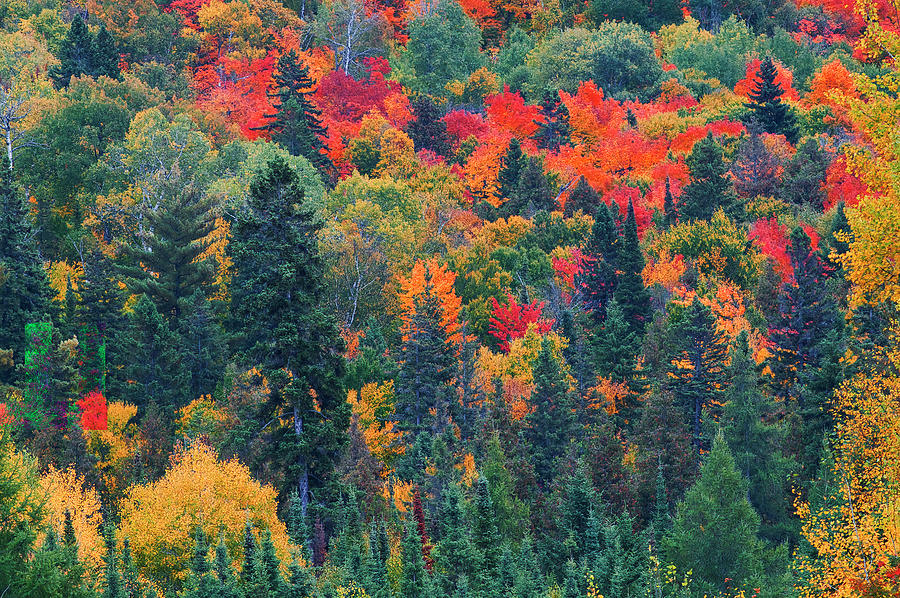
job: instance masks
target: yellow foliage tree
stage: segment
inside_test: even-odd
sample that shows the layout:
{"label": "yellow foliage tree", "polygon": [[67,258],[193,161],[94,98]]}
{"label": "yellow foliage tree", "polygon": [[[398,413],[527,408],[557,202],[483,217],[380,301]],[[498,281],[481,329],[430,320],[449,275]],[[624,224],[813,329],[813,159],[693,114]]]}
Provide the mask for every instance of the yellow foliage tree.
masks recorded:
{"label": "yellow foliage tree", "polygon": [[101,473],[107,496],[117,497],[124,491],[123,482],[126,467],[138,448],[137,427],[131,420],[137,415],[137,407],[121,402],[110,402],[107,408],[107,430],[84,430],[88,451],[97,459],[95,468]]}
{"label": "yellow foliage tree", "polygon": [[121,517],[120,536],[130,538],[135,563],[142,575],[166,588],[179,588],[188,573],[196,529],[200,526],[209,539],[223,538],[233,561],[237,563],[241,560],[245,526],[248,522],[260,529],[270,529],[278,557],[284,562],[289,562],[292,549],[285,526],[277,517],[276,491],[270,486],[261,484],[253,479],[248,468],[236,460],[219,461],[212,448],[198,442],[192,446],[178,450],[172,457],[173,465],[159,481],[131,487],[119,508]]}
{"label": "yellow foliage tree", "polygon": [[[102,567],[105,547],[100,531],[103,520],[100,502],[96,490],[86,485],[83,477],[70,468],[61,471],[51,465],[48,470],[40,479],[40,485],[46,494],[45,510],[49,523],[59,538],[63,537],[66,510],[70,515],[77,542],[78,557],[89,569],[98,570]],[[44,541],[43,532],[38,539],[38,545]]]}
{"label": "yellow foliage tree", "polygon": [[348,391],[348,401],[354,415],[358,417],[358,425],[368,448],[373,455],[384,463],[389,466],[395,458],[403,453],[405,448],[399,441],[401,435],[400,431],[395,430],[394,422],[388,419],[394,412],[393,402],[394,388],[393,379],[383,383],[369,383],[363,386],[360,391],[352,390]]}

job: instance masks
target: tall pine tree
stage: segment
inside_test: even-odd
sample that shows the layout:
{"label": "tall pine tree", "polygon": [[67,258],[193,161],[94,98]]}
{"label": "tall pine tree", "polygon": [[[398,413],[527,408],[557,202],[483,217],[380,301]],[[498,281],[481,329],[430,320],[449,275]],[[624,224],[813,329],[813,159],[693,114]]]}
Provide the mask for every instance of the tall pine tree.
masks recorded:
{"label": "tall pine tree", "polygon": [[645,327],[651,315],[650,297],[644,284],[642,274],[645,264],[638,237],[633,203],[629,200],[627,215],[623,227],[623,234],[617,254],[617,268],[619,272],[613,297],[621,308],[625,319],[630,329],[638,338],[642,338]]}
{"label": "tall pine tree", "polygon": [[796,143],[798,135],[796,117],[790,107],[781,101],[785,91],[776,80],[777,74],[777,68],[771,56],[767,56],[761,63],[753,88],[748,94],[751,101],[745,104],[752,112],[754,120],[768,133],[785,135],[789,143]]}

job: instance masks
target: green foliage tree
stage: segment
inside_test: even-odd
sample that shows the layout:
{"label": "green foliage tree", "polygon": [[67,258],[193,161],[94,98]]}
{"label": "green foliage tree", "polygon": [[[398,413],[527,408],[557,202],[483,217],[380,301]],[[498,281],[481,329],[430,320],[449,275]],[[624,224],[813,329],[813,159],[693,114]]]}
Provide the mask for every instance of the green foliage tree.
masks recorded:
{"label": "green foliage tree", "polygon": [[642,274],[645,264],[637,234],[637,229],[633,203],[629,201],[627,215],[623,227],[623,235],[617,251],[616,264],[619,272],[613,298],[621,307],[624,318],[628,325],[630,330],[638,338],[642,338],[644,329],[650,318],[651,312],[650,297],[644,285]]}
{"label": "green foliage tree", "polygon": [[799,206],[810,205],[820,210],[825,199],[825,191],[821,188],[825,179],[828,166],[828,157],[815,138],[808,138],[799,145],[795,154],[785,166],[785,174],[781,191],[781,195],[787,200]]}
{"label": "green foliage tree", "polygon": [[60,45],[59,55],[60,63],[52,70],[52,75],[58,87],[68,87],[71,77],[86,74],[94,77],[103,76],[115,79],[120,76],[119,57],[113,38],[103,25],[96,35],[92,35],[80,15],[76,14],[73,19],[66,37]]}
{"label": "green foliage tree", "polygon": [[447,135],[446,124],[441,118],[441,114],[433,100],[427,96],[421,95],[412,102],[412,111],[415,118],[408,126],[407,131],[414,144],[415,150],[428,149],[441,156],[447,156],[450,151],[450,142]]}
{"label": "green foliage tree", "polygon": [[789,143],[796,143],[799,132],[797,126],[796,117],[790,106],[781,101],[785,91],[776,80],[777,68],[771,56],[767,56],[761,63],[753,87],[748,94],[750,102],[745,105],[751,110],[753,119],[765,132],[784,135]]}
{"label": "green foliage tree", "polygon": [[731,180],[727,173],[728,168],[724,160],[722,147],[715,141],[710,130],[706,137],[697,142],[686,161],[690,172],[690,183],[683,189],[678,208],[679,216],[684,220],[710,220],[718,208],[722,208],[727,215],[733,211],[734,198]]}
{"label": "green foliage tree", "polygon": [[561,145],[569,144],[571,131],[569,123],[569,110],[561,101],[558,91],[555,90],[546,94],[539,105],[540,118],[538,131],[534,134],[539,148],[554,151],[558,150]]}
{"label": "green foliage tree", "polygon": [[579,291],[586,310],[591,313],[595,322],[599,324],[606,319],[609,305],[614,295],[617,283],[618,251],[622,244],[616,224],[607,205],[601,202],[597,209],[591,235],[585,250],[585,266],[580,276]]}

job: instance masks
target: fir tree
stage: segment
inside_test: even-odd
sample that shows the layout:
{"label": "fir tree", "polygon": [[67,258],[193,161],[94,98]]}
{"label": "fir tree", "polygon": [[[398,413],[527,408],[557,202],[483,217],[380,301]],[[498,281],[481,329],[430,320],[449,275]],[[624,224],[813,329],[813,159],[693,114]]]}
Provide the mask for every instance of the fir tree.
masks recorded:
{"label": "fir tree", "polygon": [[678,217],[676,205],[671,191],[670,178],[666,177],[664,201],[664,226],[667,228],[676,225]]}
{"label": "fir tree", "polygon": [[700,477],[679,505],[670,533],[663,540],[663,555],[682,572],[691,571],[700,591],[713,592],[740,585],[753,579],[759,572],[759,542],[756,536],[761,521],[747,499],[748,483],[735,468],[735,462],[721,433],[715,437],[711,451],[702,467]]}
{"label": "fir tree", "polygon": [[785,136],[789,143],[796,143],[798,134],[796,118],[791,108],[782,102],[784,91],[776,81],[777,71],[776,65],[771,57],[766,57],[761,63],[753,88],[748,94],[751,101],[745,105],[752,111],[754,120],[768,133],[781,134]]}
{"label": "fir tree", "polygon": [[190,376],[190,396],[198,397],[212,393],[221,380],[225,370],[226,348],[221,327],[215,316],[211,302],[198,290],[190,297],[179,301],[178,310],[180,315],[177,332],[183,348],[184,364]]}
{"label": "fir tree", "polygon": [[401,544],[401,554],[402,570],[400,580],[400,591],[399,595],[403,598],[426,598],[426,572],[421,547],[420,538],[413,521],[407,521],[404,525],[404,534]]}
{"label": "fir tree", "polygon": [[564,208],[564,216],[569,219],[579,210],[584,214],[593,216],[601,202],[600,196],[586,180],[584,177],[579,177],[578,182],[566,201]]}
{"label": "fir tree", "polygon": [[534,369],[535,386],[530,401],[535,409],[526,416],[526,429],[522,432],[532,451],[531,458],[540,486],[547,486],[552,482],[558,461],[565,453],[574,432],[573,404],[567,381],[558,359],[554,356],[553,347],[550,341],[544,338]]}
{"label": "fir tree", "polygon": [[673,348],[672,359],[669,366],[669,386],[677,402],[682,408],[691,428],[693,445],[698,452],[706,446],[702,425],[711,414],[714,418],[716,413],[709,413],[709,409],[716,409],[721,390],[728,347],[721,332],[717,329],[716,318],[708,307],[695,298],[693,302],[685,308],[679,320],[675,322],[670,331],[670,344]]}
{"label": "fir tree", "polygon": [[535,134],[535,138],[539,148],[555,151],[561,146],[570,143],[569,111],[565,104],[561,102],[558,91],[554,91],[545,95],[539,106],[540,121],[535,121],[539,128]]}
{"label": "fir tree", "polygon": [[103,534],[106,551],[104,562],[105,567],[104,578],[105,584],[103,594],[103,598],[123,598],[124,594],[121,576],[118,563],[116,541],[114,528],[108,524],[104,526]]}
{"label": "fir tree", "polygon": [[79,284],[76,307],[72,322],[80,340],[82,391],[87,392],[96,389],[106,392],[106,378],[108,370],[116,370],[123,364],[126,357],[121,350],[121,343],[111,341],[126,331],[127,320],[122,315],[125,298],[119,285],[114,266],[110,260],[97,249],[86,251],[82,264],[84,275]]}
{"label": "fir tree", "polygon": [[583,462],[579,461],[576,465],[566,481],[561,508],[561,515],[560,528],[568,537],[567,542],[575,548],[569,556],[579,562],[585,556],[584,551],[587,541],[587,531],[589,518],[597,506],[594,499],[595,492],[589,477],[587,468]]}
{"label": "fir tree", "polygon": [[644,285],[642,274],[645,264],[637,234],[636,221],[632,202],[629,201],[627,216],[623,228],[623,236],[617,252],[617,267],[619,271],[614,296],[615,301],[619,304],[630,330],[638,339],[642,338],[645,325],[649,320],[651,314],[650,297]]}
{"label": "fir tree", "polygon": [[445,589],[449,591],[460,584],[464,578],[467,581],[474,578],[477,572],[481,570],[481,556],[473,544],[471,531],[463,510],[461,492],[456,484],[451,484],[444,493],[437,520],[440,539],[433,552],[436,570],[445,572]]}
{"label": "fir tree", "polygon": [[501,160],[500,167],[498,174],[498,191],[501,198],[510,199],[517,190],[522,171],[525,165],[525,157],[521,149],[521,143],[517,138],[513,137],[510,141],[506,153]]}
{"label": "fir tree", "polygon": [[283,159],[273,159],[251,184],[247,209],[238,217],[230,244],[235,270],[232,288],[232,309],[236,344],[251,364],[258,364],[272,374],[270,381],[271,394],[258,416],[265,422],[280,414],[290,414],[290,423],[275,427],[271,441],[276,450],[272,454],[273,465],[287,475],[300,497],[304,519],[309,500],[310,484],[323,488],[333,470],[336,460],[347,441],[346,431],[349,426],[349,410],[341,383],[344,372],[341,341],[334,316],[328,312],[324,298],[323,267],[317,244],[317,234],[322,225],[299,185],[298,176]]}
{"label": "fir tree", "polygon": [[[121,565],[123,590],[125,598],[142,598],[142,585],[139,579],[137,568],[134,562],[128,537],[124,537],[122,544]],[[222,598],[227,598],[223,595]]]}
{"label": "fir tree", "polygon": [[728,169],[723,157],[723,151],[710,132],[706,137],[697,142],[686,161],[690,172],[690,179],[680,198],[679,215],[683,221],[698,220],[709,220],[718,208],[722,207],[728,215],[733,209],[733,193],[731,181],[727,174]]}
{"label": "fir tree", "polygon": [[315,82],[310,78],[308,68],[295,51],[291,50],[280,57],[276,67],[273,90],[269,94],[275,113],[264,115],[271,121],[257,130],[267,131],[271,136],[272,141],[279,143],[292,155],[305,157],[324,175],[332,166],[325,153],[326,149],[323,140],[327,132],[321,121],[321,111],[312,103]]}
{"label": "fir tree", "polygon": [[484,476],[480,476],[476,484],[472,520],[472,538],[473,546],[479,551],[481,567],[476,576],[479,586],[486,591],[496,590],[495,586],[500,563],[502,539],[496,524],[496,516],[491,498],[489,485],[487,480]]}
{"label": "fir tree", "polygon": [[95,77],[104,76],[115,79],[119,79],[120,73],[119,62],[120,58],[115,46],[114,39],[105,26],[101,24],[96,36],[93,40],[91,62],[92,73]]}
{"label": "fir tree", "polygon": [[532,219],[539,210],[553,211],[556,207],[553,194],[543,167],[539,159],[532,157],[525,157],[521,172],[516,187],[507,201],[500,206],[500,215],[506,218],[517,215]]}
{"label": "fir tree", "polygon": [[[220,536],[219,541],[216,546],[215,557],[214,570],[218,584],[216,598],[243,598],[235,576],[231,566],[231,561],[227,546],[224,540],[224,536]],[[309,593],[296,594],[294,595],[305,596],[312,595]]]}
{"label": "fir tree", "polygon": [[[21,362],[26,348],[25,325],[36,321],[46,321],[51,311],[52,292],[49,286],[34,236],[26,220],[26,208],[18,194],[12,189],[10,173],[6,172],[0,174],[0,349],[12,350],[12,359]],[[0,382],[9,381],[10,377],[0,374]]]}
{"label": "fir tree", "polygon": [[616,224],[605,203],[599,203],[591,235],[585,250],[585,264],[579,281],[580,293],[585,309],[591,313],[596,324],[602,323],[606,318],[608,306],[614,294],[617,282],[618,251],[620,244],[620,238]]}
{"label": "fir tree", "polygon": [[440,112],[432,99],[425,95],[420,95],[413,102],[411,107],[414,118],[408,125],[407,132],[412,140],[416,151],[424,149],[429,150],[440,156],[447,156],[450,152],[450,143],[447,133],[446,123],[442,120]]}
{"label": "fir tree", "polygon": [[192,185],[179,189],[172,188],[165,194],[169,197],[158,209],[147,213],[142,224],[144,234],[140,246],[128,248],[127,254],[134,266],[125,269],[129,290],[134,294],[143,293],[153,300],[160,314],[174,322],[178,322],[181,307],[178,302],[188,299],[197,291],[208,293],[214,277],[214,270],[208,259],[199,259],[209,244],[204,240],[214,227],[209,204]]}

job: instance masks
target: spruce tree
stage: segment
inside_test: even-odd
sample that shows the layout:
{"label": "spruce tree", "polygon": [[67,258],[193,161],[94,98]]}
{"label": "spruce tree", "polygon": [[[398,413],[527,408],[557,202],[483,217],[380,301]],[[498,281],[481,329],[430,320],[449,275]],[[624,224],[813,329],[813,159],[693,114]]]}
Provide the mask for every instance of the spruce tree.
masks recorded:
{"label": "spruce tree", "polygon": [[525,164],[525,157],[521,148],[521,143],[518,138],[513,137],[510,141],[506,153],[501,159],[500,168],[498,172],[498,191],[501,198],[510,199],[517,190],[520,177]]}
{"label": "spruce tree", "polygon": [[61,43],[58,57],[60,62],[52,71],[52,76],[58,88],[68,86],[71,77],[83,74],[94,75],[94,56],[95,44],[94,39],[80,15],[76,14],[73,19],[66,37]]}
{"label": "spruce tree", "polygon": [[[224,536],[220,536],[219,541],[216,546],[215,555],[214,570],[218,584],[216,598],[243,598],[233,571],[231,565],[231,561],[227,546],[224,540]],[[305,593],[296,595],[305,596],[312,594]]]}
{"label": "spruce tree", "polygon": [[82,264],[84,275],[79,284],[75,309],[72,319],[72,325],[79,338],[81,361],[82,392],[99,389],[105,393],[107,372],[119,369],[127,356],[123,354],[119,338],[126,330],[128,321],[122,314],[125,298],[119,283],[113,263],[97,248],[86,251]]}
{"label": "spruce tree", "polygon": [[273,141],[279,143],[292,155],[305,157],[324,175],[331,167],[330,159],[326,156],[323,138],[328,134],[321,120],[321,112],[312,102],[315,83],[310,77],[308,68],[293,49],[279,57],[274,76],[274,90],[268,94],[274,108],[275,113],[263,115],[271,120],[265,125],[255,130],[268,131]]}
{"label": "spruce tree", "polygon": [[665,229],[675,225],[677,222],[678,217],[676,205],[671,191],[670,178],[666,177],[664,201],[664,223]]}
{"label": "spruce tree", "polygon": [[[51,312],[51,299],[52,295],[37,246],[35,237],[28,224],[26,208],[20,197],[12,188],[10,174],[5,171],[0,175],[0,350],[12,350],[12,358],[21,364],[26,346],[25,325],[34,322],[47,320]],[[12,370],[0,370],[0,382],[11,382]]]}
{"label": "spruce tree", "polygon": [[745,105],[752,111],[753,119],[768,133],[785,135],[789,143],[796,143],[798,134],[796,117],[790,107],[781,101],[785,90],[776,82],[777,68],[772,58],[768,55],[761,63],[753,88],[748,94],[751,101]]}
{"label": "spruce tree", "polygon": [[246,209],[237,217],[230,246],[235,269],[232,287],[232,308],[235,344],[250,364],[262,366],[270,375],[270,396],[259,414],[261,421],[268,422],[275,416],[289,414],[290,422],[276,426],[272,434],[272,465],[288,477],[290,488],[297,488],[305,520],[311,484],[323,488],[333,471],[335,463],[347,441],[349,410],[341,381],[344,373],[343,346],[334,317],[328,310],[324,299],[323,266],[317,243],[321,221],[304,195],[297,175],[283,159],[275,158],[252,181]]}
{"label": "spruce tree", "polygon": [[579,210],[585,214],[593,216],[601,202],[600,196],[586,180],[583,176],[578,178],[578,182],[566,201],[564,208],[564,216],[569,219]]}
{"label": "spruce tree", "polygon": [[445,582],[447,591],[461,583],[463,579],[470,580],[481,570],[482,556],[472,543],[472,534],[463,509],[462,498],[459,488],[456,484],[451,484],[444,493],[437,520],[440,539],[434,549],[435,569],[446,572]]}
{"label": "spruce tree", "polygon": [[102,594],[103,598],[123,598],[124,595],[121,576],[119,569],[116,544],[115,531],[112,525],[104,525],[103,533],[106,550],[104,561],[105,570],[104,575],[105,586]]}
{"label": "spruce tree", "polygon": [[400,589],[399,596],[403,598],[426,598],[427,574],[425,569],[420,538],[413,521],[408,521],[403,524],[404,534],[401,544],[401,556],[402,568],[400,580]]}
{"label": "spruce tree", "polygon": [[569,144],[571,131],[569,123],[569,111],[565,104],[561,102],[559,92],[555,90],[545,95],[539,106],[539,113],[541,120],[535,121],[539,128],[535,134],[535,138],[539,148],[555,151],[562,145]]}
{"label": "spruce tree", "polygon": [[761,521],[747,499],[748,483],[735,468],[734,460],[721,433],[715,437],[712,448],[704,463],[698,480],[679,505],[670,533],[663,539],[663,555],[682,572],[692,571],[697,590],[711,592],[722,591],[729,587],[739,586],[753,579],[759,572],[760,563],[759,559],[760,545],[756,536]]}
{"label": "spruce tree", "polygon": [[573,403],[567,380],[562,370],[559,360],[555,357],[551,341],[545,338],[542,343],[534,369],[534,378],[535,384],[531,397],[531,403],[535,409],[526,416],[526,426],[523,432],[525,440],[531,448],[531,458],[540,486],[545,487],[552,483],[559,459],[563,457],[575,431],[575,425],[573,413]]}
{"label": "spruce tree", "polygon": [[597,209],[591,235],[585,250],[585,264],[579,279],[579,290],[585,309],[592,314],[594,321],[599,324],[605,320],[609,304],[614,294],[617,282],[618,250],[621,243],[618,229],[606,204],[601,202]]}
{"label": "spruce tree", "polygon": [[617,252],[617,268],[619,272],[613,297],[620,306],[625,320],[630,330],[640,340],[643,336],[643,331],[651,316],[650,296],[644,284],[642,274],[645,264],[637,234],[637,228],[633,205],[629,200],[627,216],[623,228],[623,236]]}
{"label": "spruce tree", "polygon": [[809,205],[818,210],[822,210],[826,196],[826,191],[823,187],[827,174],[829,159],[816,138],[809,138],[799,145],[794,155],[786,164],[781,196],[788,201],[799,206]]}
{"label": "spruce tree", "polygon": [[500,215],[506,218],[516,215],[531,219],[539,210],[553,211],[556,207],[553,193],[541,162],[537,157],[525,157],[523,166],[516,186],[509,199],[499,207]]}
{"label": "spruce tree", "polygon": [[722,333],[717,328],[715,316],[708,307],[695,298],[686,308],[670,330],[670,345],[672,349],[672,358],[670,362],[668,384],[678,404],[683,410],[692,432],[692,442],[698,453],[707,446],[703,433],[703,424],[711,414],[707,411],[716,408],[721,391],[728,348]]}
{"label": "spruce tree", "polygon": [[480,476],[476,484],[472,520],[472,542],[480,557],[479,561],[481,566],[475,577],[480,587],[487,591],[496,590],[495,586],[500,564],[502,539],[496,524],[496,516],[491,498],[489,485],[487,480],[484,476]]}
{"label": "spruce tree", "polygon": [[217,385],[221,382],[225,368],[226,350],[223,332],[214,312],[212,304],[198,289],[192,296],[179,301],[178,310],[180,315],[177,332],[183,348],[184,364],[190,376],[190,396],[197,397],[213,393]]}
{"label": "spruce tree", "polygon": [[114,39],[105,26],[101,24],[92,45],[92,73],[95,77],[104,76],[116,79],[120,78],[119,54],[116,48]]}
{"label": "spruce tree", "polygon": [[442,119],[442,115],[432,99],[425,95],[419,95],[413,102],[411,107],[414,118],[408,125],[407,132],[413,142],[416,151],[424,149],[429,150],[440,156],[447,156],[450,152],[450,142],[448,137],[446,124]]}
{"label": "spruce tree", "polygon": [[678,214],[683,221],[711,219],[716,210],[721,206],[727,215],[733,211],[734,200],[731,179],[727,176],[728,168],[724,160],[722,148],[710,133],[696,143],[686,161],[690,172],[689,184],[684,187],[679,203]]}
{"label": "spruce tree", "polygon": [[142,591],[142,585],[139,579],[137,568],[134,562],[128,537],[124,537],[122,544],[121,565],[123,590],[125,598],[143,598]]}
{"label": "spruce tree", "polygon": [[560,512],[560,530],[569,537],[565,541],[573,547],[570,557],[580,562],[585,555],[584,551],[587,541],[588,522],[592,512],[599,508],[594,499],[595,490],[589,477],[587,468],[583,461],[578,461],[565,483]]}
{"label": "spruce tree", "polygon": [[214,268],[208,259],[199,259],[209,244],[204,240],[214,228],[209,202],[191,185],[177,189],[171,186],[165,193],[167,198],[157,210],[148,212],[142,222],[143,234],[140,245],[131,247],[126,251],[132,265],[124,270],[128,277],[126,282],[132,294],[144,293],[155,302],[158,312],[174,323],[178,323],[181,307],[178,302],[188,299],[197,291],[208,293],[214,277]]}

